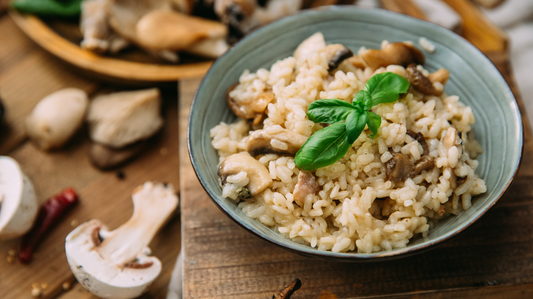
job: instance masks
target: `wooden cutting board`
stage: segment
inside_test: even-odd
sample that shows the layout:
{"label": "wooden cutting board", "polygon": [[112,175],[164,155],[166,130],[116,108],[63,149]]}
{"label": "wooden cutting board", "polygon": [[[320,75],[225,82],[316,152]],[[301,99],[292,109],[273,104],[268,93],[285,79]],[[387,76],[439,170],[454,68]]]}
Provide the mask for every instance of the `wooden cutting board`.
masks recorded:
{"label": "wooden cutting board", "polygon": [[[468,230],[430,251],[410,257],[384,262],[352,264],[323,261],[300,256],[275,246],[253,235],[237,225],[219,210],[211,201],[196,178],[188,156],[186,144],[186,125],[190,104],[200,80],[181,81],[180,106],[180,172],[182,203],[182,246],[184,250],[184,298],[269,298],[297,278],[301,279],[302,287],[292,298],[418,298],[533,298],[533,186],[531,182],[533,178],[533,141],[529,124],[513,79],[506,54],[507,44],[506,37],[478,14],[469,14],[463,11],[463,34],[492,59],[511,86],[522,109],[522,116],[525,129],[524,154],[520,170],[514,183],[504,197],[484,216]],[[475,7],[465,1],[445,0],[450,6],[472,12]]]}

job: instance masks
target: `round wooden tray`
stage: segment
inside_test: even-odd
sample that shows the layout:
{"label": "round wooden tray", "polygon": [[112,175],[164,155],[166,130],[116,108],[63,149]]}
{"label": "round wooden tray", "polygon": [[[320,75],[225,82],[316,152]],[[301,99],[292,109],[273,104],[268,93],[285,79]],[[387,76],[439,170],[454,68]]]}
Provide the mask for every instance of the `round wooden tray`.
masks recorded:
{"label": "round wooden tray", "polygon": [[[165,82],[174,81],[181,79],[202,76],[207,72],[213,61],[207,61],[193,62],[173,65],[154,61],[151,61],[141,54],[131,55],[124,60],[120,56],[114,57],[102,56],[80,48],[79,44],[73,42],[54,29],[50,24],[35,16],[31,15],[26,15],[11,11],[10,15],[21,30],[31,39],[47,51],[65,61],[90,72],[109,77],[127,81],[158,82]],[[78,28],[73,24],[71,24],[69,31]]]}

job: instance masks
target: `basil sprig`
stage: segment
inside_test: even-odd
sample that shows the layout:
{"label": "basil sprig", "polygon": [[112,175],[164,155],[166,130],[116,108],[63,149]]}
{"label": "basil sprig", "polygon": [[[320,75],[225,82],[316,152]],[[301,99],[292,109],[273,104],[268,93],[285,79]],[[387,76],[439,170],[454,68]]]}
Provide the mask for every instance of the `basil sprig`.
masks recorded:
{"label": "basil sprig", "polygon": [[407,93],[410,85],[409,81],[399,75],[389,72],[374,75],[368,80],[363,90],[359,91],[353,100],[352,104],[339,99],[323,99],[312,102],[308,108],[307,115],[310,120],[316,123],[326,123],[332,124],[314,133],[305,143],[295,156],[295,164],[302,170],[313,170],[330,165],[344,156],[353,143],[360,135],[367,125],[372,134],[371,138],[375,137],[381,124],[381,116],[370,111],[372,107],[382,103],[391,103],[397,101],[400,95]]}

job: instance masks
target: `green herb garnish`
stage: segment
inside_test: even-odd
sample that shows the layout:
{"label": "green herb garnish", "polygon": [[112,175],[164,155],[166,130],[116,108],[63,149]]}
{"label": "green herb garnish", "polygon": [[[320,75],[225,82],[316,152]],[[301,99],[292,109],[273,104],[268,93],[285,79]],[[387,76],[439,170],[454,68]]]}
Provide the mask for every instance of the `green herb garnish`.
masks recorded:
{"label": "green herb garnish", "polygon": [[363,90],[359,91],[351,104],[339,99],[323,99],[312,102],[308,108],[307,115],[312,122],[332,124],[314,133],[305,143],[295,156],[295,165],[304,170],[313,170],[330,165],[344,156],[353,143],[360,135],[367,125],[372,133],[371,138],[375,137],[381,124],[381,117],[369,110],[380,103],[391,103],[397,101],[401,95],[407,93],[410,85],[409,81],[399,75],[389,72],[374,75],[366,84]]}
{"label": "green herb garnish", "polygon": [[81,11],[81,2],[84,0],[12,0],[10,5],[13,8],[23,13],[28,13],[43,16],[74,17],[79,15]]}

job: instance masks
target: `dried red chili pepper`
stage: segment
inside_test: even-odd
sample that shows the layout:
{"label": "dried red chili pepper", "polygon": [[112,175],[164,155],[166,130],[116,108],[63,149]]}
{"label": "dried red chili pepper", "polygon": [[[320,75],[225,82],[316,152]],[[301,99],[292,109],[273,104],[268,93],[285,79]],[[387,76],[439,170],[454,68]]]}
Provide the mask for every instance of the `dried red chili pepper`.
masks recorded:
{"label": "dried red chili pepper", "polygon": [[25,264],[29,263],[34,250],[43,238],[46,233],[58,220],[70,206],[77,202],[78,196],[72,188],[67,188],[59,194],[53,196],[46,201],[40,208],[37,219],[29,233],[24,236],[21,243],[19,253],[19,261]]}

